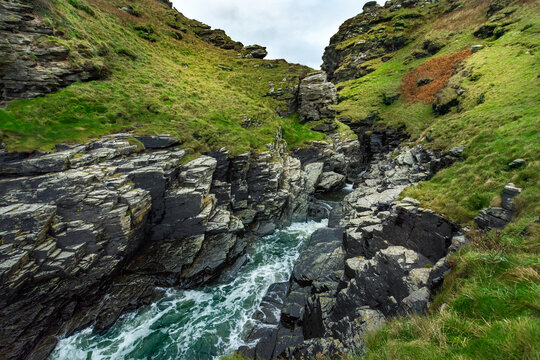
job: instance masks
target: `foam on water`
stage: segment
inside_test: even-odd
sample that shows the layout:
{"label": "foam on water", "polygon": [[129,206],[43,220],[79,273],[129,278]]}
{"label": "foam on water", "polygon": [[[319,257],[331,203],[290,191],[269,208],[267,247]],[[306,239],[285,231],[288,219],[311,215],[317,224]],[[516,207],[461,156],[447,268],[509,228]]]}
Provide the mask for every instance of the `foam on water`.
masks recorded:
{"label": "foam on water", "polygon": [[327,226],[327,219],[320,222],[295,223],[288,227],[258,241],[248,251],[248,263],[236,273],[226,276],[217,283],[194,290],[169,289],[163,299],[138,311],[124,315],[110,330],[103,334],[93,334],[91,327],[70,337],[61,339],[50,359],[89,359],[214,359],[231,352],[244,345],[243,338],[253,325],[252,315],[257,309],[268,288],[272,283],[285,281],[289,279],[293,266],[303,242],[316,230]]}

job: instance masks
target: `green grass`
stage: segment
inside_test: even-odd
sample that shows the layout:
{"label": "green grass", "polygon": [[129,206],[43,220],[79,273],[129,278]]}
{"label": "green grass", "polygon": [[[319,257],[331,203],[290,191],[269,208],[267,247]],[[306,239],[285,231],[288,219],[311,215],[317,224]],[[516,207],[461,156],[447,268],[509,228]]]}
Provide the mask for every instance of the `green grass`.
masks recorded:
{"label": "green grass", "polygon": [[[277,87],[289,85],[294,78],[312,70],[304,66],[289,64],[281,60],[269,61],[236,58],[237,52],[217,48],[200,40],[188,29],[192,21],[152,0],[139,0],[136,4],[141,16],[135,18],[117,8],[134,3],[128,1],[70,0],[52,0],[54,12],[46,14],[53,22],[57,36],[53,39],[71,49],[71,61],[76,64],[91,62],[108,74],[105,80],[74,84],[56,93],[34,99],[13,101],[8,106],[0,124],[0,133],[11,150],[51,149],[56,143],[84,141],[104,134],[121,131],[133,131],[138,134],[156,134],[167,133],[179,137],[185,145],[199,152],[225,146],[234,153],[264,149],[264,145],[272,142],[279,128],[283,127],[286,138],[296,145],[322,136],[296,123],[294,118],[282,119],[275,116],[275,109],[284,103],[270,97],[265,97],[271,80]],[[168,35],[177,28],[188,28],[181,41]],[[244,116],[256,120],[257,125],[249,128],[241,127]],[[220,70],[219,64],[231,68],[231,72]],[[85,48],[83,55],[79,48]]]}
{"label": "green grass", "polygon": [[[512,24],[506,27],[506,33],[497,39],[480,40],[470,35],[480,24],[477,19],[483,19],[488,2],[479,0],[465,5],[457,15],[437,15],[437,21],[428,21],[412,35],[416,40],[394,54],[392,59],[385,63],[373,59],[375,71],[366,76],[340,84],[343,88],[339,95],[349,98],[339,105],[342,115],[350,117],[353,123],[362,120],[371,113],[379,114],[374,127],[405,127],[412,145],[420,142],[426,147],[438,151],[465,144],[465,160],[439,172],[430,180],[406,189],[401,195],[419,199],[423,207],[433,209],[464,225],[470,225],[480,209],[492,205],[499,205],[502,189],[509,181],[524,189],[517,199],[517,211],[513,222],[500,232],[471,233],[474,243],[451,257],[455,269],[445,280],[443,290],[435,299],[428,315],[402,317],[390,321],[385,328],[370,335],[368,339],[369,359],[540,359],[540,227],[537,222],[540,212],[540,61],[537,54],[540,49],[540,5],[536,2],[523,2],[508,8],[515,11],[510,17]],[[435,116],[430,104],[406,104],[402,97],[392,105],[383,104],[383,94],[390,96],[399,92],[402,77],[428,59],[411,60],[410,53],[420,47],[425,37],[433,34],[446,39],[446,45],[435,57],[466,49],[477,43],[486,47],[466,60],[465,65],[470,74],[466,77],[454,76],[449,83],[456,84],[467,90],[461,100],[461,108],[443,116]],[[510,171],[507,164],[517,158],[526,159],[526,166]],[[431,10],[446,6],[444,1]],[[482,93],[484,98],[483,104],[477,100]],[[430,142],[425,140],[424,134],[429,134]],[[464,20],[457,23],[450,18]],[[481,16],[473,16],[478,10]]]}
{"label": "green grass", "polygon": [[[522,7],[513,6],[516,11],[510,18],[515,23],[507,27],[509,31],[499,39],[482,41],[471,36],[477,25],[454,32],[439,28],[437,38],[446,38],[446,44],[436,56],[449,54],[483,42],[486,47],[466,60],[466,66],[472,74],[463,79],[454,77],[449,82],[461,82],[460,86],[467,90],[461,101],[461,110],[442,116],[435,116],[430,104],[416,103],[405,103],[402,96],[392,105],[384,105],[383,100],[384,94],[390,96],[400,92],[401,78],[427,59],[410,60],[410,55],[426,38],[432,37],[433,29],[437,22],[428,22],[413,35],[417,40],[395,53],[391,61],[378,63],[375,71],[361,78],[339,84],[343,89],[339,94],[348,99],[339,104],[340,115],[351,118],[353,124],[364,119],[371,113],[378,113],[378,119],[374,127],[405,128],[413,143],[428,131],[432,142],[423,141],[425,147],[437,150],[445,150],[457,145],[466,145],[466,160],[438,173],[432,180],[406,190],[403,195],[417,198],[424,206],[445,214],[453,220],[463,223],[469,223],[481,208],[496,200],[505,184],[512,181],[524,189],[520,202],[525,224],[540,213],[537,205],[540,199],[539,176],[540,131],[539,126],[540,104],[540,61],[535,54],[540,45],[539,6],[530,4]],[[507,164],[517,158],[527,159],[527,164],[523,169],[506,172]],[[481,93],[485,99],[483,104],[477,104]],[[445,6],[444,2],[437,6]]]}

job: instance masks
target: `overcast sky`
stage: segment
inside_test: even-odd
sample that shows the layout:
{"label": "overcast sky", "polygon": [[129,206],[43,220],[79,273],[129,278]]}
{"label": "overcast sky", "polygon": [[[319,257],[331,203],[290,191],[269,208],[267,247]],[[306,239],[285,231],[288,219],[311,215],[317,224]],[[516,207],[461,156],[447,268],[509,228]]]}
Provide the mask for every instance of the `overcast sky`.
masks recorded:
{"label": "overcast sky", "polygon": [[283,58],[290,62],[305,64],[318,69],[322,63],[322,55],[331,37],[345,20],[352,17],[361,12],[365,0],[262,0],[172,0],[175,7],[186,16],[203,22],[215,28],[223,29],[234,41],[240,41],[246,45],[253,44],[259,44],[267,47],[269,54],[268,59]]}

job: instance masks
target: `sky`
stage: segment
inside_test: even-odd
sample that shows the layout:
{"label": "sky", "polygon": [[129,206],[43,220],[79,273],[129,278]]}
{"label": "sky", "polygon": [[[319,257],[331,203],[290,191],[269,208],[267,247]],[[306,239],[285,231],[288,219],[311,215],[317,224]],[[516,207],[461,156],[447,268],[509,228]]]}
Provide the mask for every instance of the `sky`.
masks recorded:
{"label": "sky", "polygon": [[269,53],[267,59],[283,58],[290,62],[303,64],[318,69],[322,63],[322,56],[325,48],[329,43],[330,38],[344,21],[360,13],[367,0],[265,0],[172,0],[175,8],[189,18],[199,20],[215,28],[223,29],[233,40],[241,42],[245,45],[258,44],[266,46]]}

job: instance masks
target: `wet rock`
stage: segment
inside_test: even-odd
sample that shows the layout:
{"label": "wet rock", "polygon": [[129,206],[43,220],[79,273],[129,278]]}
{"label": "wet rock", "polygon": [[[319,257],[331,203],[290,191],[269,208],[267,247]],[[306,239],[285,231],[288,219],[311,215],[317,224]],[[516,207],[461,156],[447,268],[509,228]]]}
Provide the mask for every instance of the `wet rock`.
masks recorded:
{"label": "wet rock", "polygon": [[[298,260],[296,261],[292,276],[295,281],[302,286],[306,286],[313,285],[315,281],[321,286],[325,286],[331,288],[337,288],[337,282],[339,282],[331,272],[341,270],[343,265],[343,253],[341,248],[343,237],[343,229],[338,228],[334,229],[324,228],[326,229],[320,229],[313,233],[306,247],[306,250],[302,252]],[[337,277],[339,280],[339,273]]]}
{"label": "wet rock", "polygon": [[317,186],[317,190],[325,192],[328,192],[340,189],[344,186],[346,178],[345,176],[334,172],[325,172],[320,175],[320,180]]}
{"label": "wet rock", "polygon": [[[214,279],[226,268],[240,265],[247,245],[246,234],[266,234],[293,221],[305,221],[310,200],[306,187],[307,177],[300,160],[287,155],[280,146],[267,153],[230,157],[224,149],[182,164],[186,151],[175,149],[176,140],[167,136],[141,138],[149,149],[143,153],[128,140],[134,135],[126,133],[107,136],[87,144],[63,147],[53,154],[1,154],[0,160],[0,208],[0,279],[0,322],[13,324],[10,328],[11,336],[0,340],[4,356],[15,359],[27,357],[31,353],[48,355],[60,334],[67,335],[93,325],[97,331],[105,330],[123,313],[149,303],[162,294],[155,286],[177,286],[187,288],[203,284]],[[312,289],[294,289],[299,295],[287,303],[291,319],[302,320],[305,300]],[[262,321],[277,325],[279,300],[267,297],[259,315]],[[303,340],[301,329],[265,332],[266,337],[286,339],[289,345]],[[261,343],[258,352],[268,351],[270,345]],[[314,165],[315,173],[322,172],[321,165]],[[331,286],[323,281],[318,288]]]}

